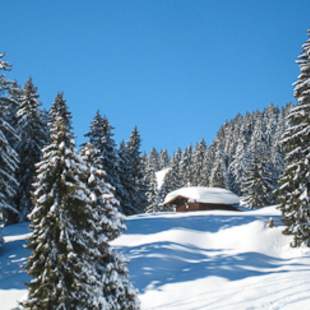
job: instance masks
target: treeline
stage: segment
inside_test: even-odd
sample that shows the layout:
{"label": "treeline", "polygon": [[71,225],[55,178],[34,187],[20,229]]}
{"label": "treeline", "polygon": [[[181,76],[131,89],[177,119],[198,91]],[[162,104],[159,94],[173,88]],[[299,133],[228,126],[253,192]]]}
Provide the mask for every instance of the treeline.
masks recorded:
{"label": "treeline", "polygon": [[[212,144],[208,145],[203,139],[194,146],[190,145],[183,150],[179,149],[174,153],[171,160],[166,162],[166,166],[171,168],[166,175],[162,187],[158,190],[155,183],[149,191],[156,193],[152,195],[153,201],[148,202],[155,207],[164,199],[168,192],[184,186],[205,186],[226,188],[243,197],[250,208],[257,208],[276,203],[275,189],[278,185],[278,180],[283,170],[284,164],[284,156],[280,141],[287,127],[286,118],[293,105],[289,104],[281,108],[271,105],[261,111],[239,115],[224,124],[219,130]],[[161,157],[155,148],[147,155],[146,174],[149,179],[148,184],[152,184],[154,180],[154,173],[161,168]]]}
{"label": "treeline", "polygon": [[[0,220],[5,223],[14,223],[26,220],[34,205],[33,192],[33,185],[35,174],[35,165],[42,159],[42,149],[50,142],[51,134],[48,126],[53,110],[45,111],[40,103],[38,91],[31,78],[21,88],[16,81],[9,81],[2,72],[0,78],[0,190]],[[121,202],[119,207],[120,211],[127,215],[143,212],[147,203],[146,192],[147,187],[144,176],[144,158],[140,151],[141,139],[137,128],[133,129],[128,141],[122,141],[119,146],[115,142],[113,128],[106,117],[97,112],[90,126],[89,132],[85,134],[86,141],[80,148],[80,155],[84,155],[90,144],[95,147],[97,154],[95,163],[89,163],[98,165],[105,173],[105,181],[110,184],[117,199]],[[0,68],[3,73],[11,67],[4,59],[4,54],[0,53]]]}

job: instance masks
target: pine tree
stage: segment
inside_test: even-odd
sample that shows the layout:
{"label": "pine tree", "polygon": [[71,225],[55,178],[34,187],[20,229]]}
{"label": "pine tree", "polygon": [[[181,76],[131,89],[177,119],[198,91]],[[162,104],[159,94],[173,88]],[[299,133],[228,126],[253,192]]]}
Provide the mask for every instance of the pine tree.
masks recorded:
{"label": "pine tree", "polygon": [[180,163],[180,181],[182,186],[189,186],[193,185],[194,177],[193,168],[194,170],[193,159],[193,155],[192,146],[190,145],[191,146],[186,147],[184,151],[183,153],[182,151],[182,157]]}
{"label": "pine tree", "polygon": [[141,140],[140,135],[137,128],[135,127],[132,132],[129,140],[126,146],[122,145],[121,155],[120,153],[122,167],[121,170],[126,174],[121,177],[123,186],[126,193],[125,204],[123,204],[125,214],[134,214],[143,212],[147,204],[146,193],[146,187],[144,175],[144,170],[143,159],[141,155],[140,148]]}
{"label": "pine tree", "polygon": [[132,182],[131,169],[128,148],[127,144],[123,140],[120,144],[118,154],[119,158],[120,180],[123,190],[121,194],[122,209],[125,214],[134,214],[136,211],[131,198],[131,193],[135,192],[135,186]]}
{"label": "pine tree", "polygon": [[165,168],[169,167],[170,163],[170,160],[168,152],[166,149],[164,149],[160,151],[159,157],[160,159],[159,158],[160,164],[160,170]]}
{"label": "pine tree", "polygon": [[44,124],[41,116],[40,105],[36,88],[33,84],[31,78],[26,82],[16,116],[17,120],[17,126],[20,136],[20,141],[17,146],[17,151],[20,158],[20,162],[17,173],[17,178],[20,184],[16,200],[17,205],[20,215],[20,219],[23,220],[32,208],[31,192],[31,188],[33,180],[33,176],[35,171],[35,164],[40,161],[42,147],[46,144],[47,140],[46,124]]}
{"label": "pine tree", "polygon": [[0,94],[5,96],[0,97],[0,222],[12,222],[19,216],[14,202],[14,198],[18,189],[18,182],[15,176],[16,170],[18,166],[19,159],[14,146],[19,139],[19,137],[13,126],[10,124],[10,120],[8,116],[8,102],[10,102],[5,95],[11,83],[6,78],[4,74],[1,74],[1,71],[10,70],[10,65],[2,59],[4,54],[0,52]]}
{"label": "pine tree", "polygon": [[126,275],[126,269],[118,255],[114,255],[108,245],[108,241],[118,235],[121,228],[121,218],[115,206],[114,196],[109,193],[109,189],[103,182],[101,172],[89,168],[76,153],[73,137],[71,131],[71,118],[62,95],[58,95],[51,109],[51,143],[43,149],[43,157],[41,162],[37,164],[37,177],[34,186],[34,197],[35,207],[30,215],[31,225],[33,232],[28,245],[33,251],[28,264],[28,272],[33,278],[29,285],[28,299],[23,302],[24,309],[64,309],[121,309],[127,299],[130,310],[138,309],[135,294],[127,281]]}
{"label": "pine tree", "polygon": [[[113,193],[113,188],[110,184],[106,182],[106,173],[102,170],[95,166],[89,166],[90,174],[87,181],[88,186],[92,193],[91,198],[98,222],[96,226],[98,239],[98,248],[101,254],[98,258],[96,266],[97,275],[99,280],[102,285],[102,290],[103,296],[100,298],[107,302],[102,303],[103,309],[126,309],[135,310],[139,309],[139,303],[137,299],[136,292],[128,279],[128,271],[123,257],[112,250],[108,243],[118,237],[125,228],[125,225],[123,224],[124,218],[118,210],[120,209],[119,204]],[[93,145],[89,143],[83,146],[82,157],[86,163],[95,162],[97,157],[97,151]]]}
{"label": "pine tree", "polygon": [[96,150],[96,153],[92,159],[95,162],[90,162],[90,164],[96,163],[96,167],[97,166],[106,173],[106,180],[114,189],[115,194],[118,200],[122,199],[121,198],[121,193],[123,190],[120,180],[119,161],[115,142],[113,136],[113,128],[106,117],[102,117],[99,112],[97,112],[91,124],[89,132],[84,136],[88,137],[88,141],[93,145]]}
{"label": "pine tree", "polygon": [[192,184],[196,186],[201,185],[202,185],[203,179],[203,170],[204,160],[206,156],[207,147],[206,143],[204,139],[202,139],[196,146],[196,148],[193,155],[193,179]]}
{"label": "pine tree", "polygon": [[[0,93],[4,91],[9,89],[10,85],[11,82],[9,81],[8,80],[5,75],[0,73]],[[5,71],[9,71],[11,68],[11,66],[7,61],[3,60],[5,53],[4,52],[0,52],[0,72]]]}
{"label": "pine tree", "polygon": [[223,157],[223,154],[221,154],[218,152],[215,156],[215,163],[214,161],[213,167],[210,174],[209,184],[211,187],[215,187],[226,188],[227,180],[226,173],[226,169]]}
{"label": "pine tree", "polygon": [[270,205],[273,201],[272,202],[273,181],[273,177],[272,170],[270,164],[267,159],[262,152],[256,150],[253,156],[250,166],[249,166],[244,178],[242,191],[244,196],[244,200],[247,205],[252,209],[264,207]]}
{"label": "pine tree", "polygon": [[6,222],[10,223],[14,222],[17,217],[18,219],[18,210],[17,210],[14,202],[14,198],[17,192],[19,184],[15,177],[15,173],[19,163],[19,159],[18,155],[7,137],[15,137],[17,141],[19,138],[16,133],[14,129],[7,123],[4,117],[0,114],[0,222]]}
{"label": "pine tree", "polygon": [[172,159],[170,169],[165,176],[164,179],[163,183],[160,189],[159,195],[159,199],[160,203],[162,203],[169,192],[173,191],[182,187],[183,186],[182,181],[180,175],[180,162],[182,157],[182,153],[181,149],[178,149],[175,153]]}
{"label": "pine tree", "polygon": [[157,182],[156,175],[153,165],[149,163],[146,168],[145,173],[145,178],[146,190],[147,206],[145,211],[148,212],[155,212],[159,211],[159,199],[158,194],[159,196],[158,190],[158,186]]}
{"label": "pine tree", "polygon": [[295,96],[297,100],[297,106],[292,108],[288,116],[288,126],[282,138],[282,143],[285,154],[285,168],[280,181],[279,197],[280,207],[286,227],[283,233],[293,235],[294,239],[291,246],[298,246],[303,245],[310,246],[310,207],[309,203],[310,183],[310,87],[309,83],[310,77],[310,29],[308,33],[309,38],[303,46],[302,52],[297,61],[300,69],[300,74],[295,85]]}
{"label": "pine tree", "polygon": [[161,168],[160,162],[160,158],[158,153],[156,149],[156,148],[153,147],[151,150],[150,155],[149,153],[148,160],[149,164],[155,172],[160,170]]}

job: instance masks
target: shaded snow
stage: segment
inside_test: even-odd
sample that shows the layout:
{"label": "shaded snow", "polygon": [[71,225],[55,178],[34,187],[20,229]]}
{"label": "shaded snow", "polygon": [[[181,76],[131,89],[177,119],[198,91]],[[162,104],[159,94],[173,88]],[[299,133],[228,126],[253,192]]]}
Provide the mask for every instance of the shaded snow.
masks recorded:
{"label": "shaded snow", "polygon": [[231,205],[240,203],[239,197],[230,191],[222,188],[210,187],[184,187],[169,193],[164,200],[164,205],[174,200],[175,198],[180,196],[188,199],[192,201],[203,203],[224,204]]}
{"label": "shaded snow", "polygon": [[[160,213],[153,215],[135,215],[127,218],[128,231],[112,243],[129,258],[129,269],[132,280],[139,291],[143,310],[182,310],[271,309],[289,309],[306,310],[310,309],[310,252],[306,249],[293,249],[289,247],[290,237],[283,236],[279,212],[273,206],[258,210],[245,212],[223,211],[206,211],[179,213]],[[27,225],[19,224],[5,228],[4,233],[6,243],[0,253],[0,290],[1,310],[11,309],[26,292],[24,284],[28,277],[21,271],[29,251],[23,248],[27,235]],[[277,227],[269,228],[265,225],[271,216]]]}

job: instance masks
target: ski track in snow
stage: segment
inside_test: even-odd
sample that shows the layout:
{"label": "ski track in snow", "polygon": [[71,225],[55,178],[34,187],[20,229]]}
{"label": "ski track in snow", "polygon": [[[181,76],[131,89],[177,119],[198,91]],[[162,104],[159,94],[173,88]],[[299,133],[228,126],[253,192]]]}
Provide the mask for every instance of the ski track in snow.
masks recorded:
{"label": "ski track in snow", "polygon": [[[113,242],[116,249],[121,251],[128,257],[131,279],[139,291],[143,310],[254,310],[258,309],[279,310],[285,309],[310,310],[310,251],[306,249],[293,249],[289,247],[290,237],[283,236],[279,213],[273,206],[258,210],[245,212],[223,211],[215,211],[180,213],[163,213],[152,215],[140,215],[128,217],[127,222],[128,229],[122,236]],[[6,227],[3,232],[5,244],[0,251],[0,290],[1,310],[12,309],[26,293],[25,284],[29,279],[23,270],[29,251],[24,247],[29,234],[26,222]],[[272,216],[277,227],[269,228],[265,225]]]}

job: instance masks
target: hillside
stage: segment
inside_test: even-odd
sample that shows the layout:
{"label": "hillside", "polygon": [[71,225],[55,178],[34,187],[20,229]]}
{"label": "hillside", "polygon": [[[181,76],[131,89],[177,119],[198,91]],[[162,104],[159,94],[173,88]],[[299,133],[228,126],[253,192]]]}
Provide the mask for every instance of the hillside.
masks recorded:
{"label": "hillside", "polygon": [[[133,216],[127,218],[128,231],[112,243],[114,246],[122,251],[130,260],[129,268],[132,280],[139,291],[143,309],[153,310],[226,309],[291,309],[306,310],[310,308],[310,252],[305,249],[293,249],[289,247],[290,238],[281,235],[280,218],[278,212],[272,206],[256,211],[241,212],[225,211],[215,211],[175,214],[171,213]],[[1,310],[11,309],[26,292],[24,283],[27,279],[22,267],[29,252],[24,247],[28,232],[26,224],[8,226],[4,230],[5,247],[0,251],[0,290]],[[272,217],[277,227],[273,228],[266,227],[266,222]]]}

